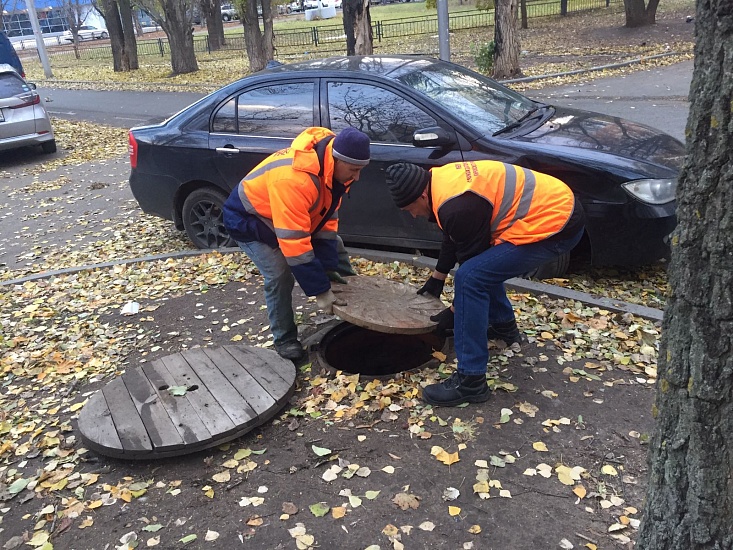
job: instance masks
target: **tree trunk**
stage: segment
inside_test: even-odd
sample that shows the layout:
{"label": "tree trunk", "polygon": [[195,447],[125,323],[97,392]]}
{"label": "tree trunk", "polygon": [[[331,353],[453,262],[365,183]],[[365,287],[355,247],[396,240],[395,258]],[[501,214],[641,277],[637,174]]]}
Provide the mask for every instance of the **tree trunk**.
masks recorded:
{"label": "tree trunk", "polygon": [[139,68],[139,65],[135,27],[133,19],[133,10],[130,0],[119,0],[119,9],[124,39],[124,50],[123,54],[126,59],[126,64],[129,70],[135,70]]}
{"label": "tree trunk", "polygon": [[361,10],[357,10],[355,26],[355,55],[369,55],[373,54],[373,37],[369,5],[369,0],[361,0]]}
{"label": "tree trunk", "polygon": [[263,25],[264,31],[263,46],[265,50],[265,55],[268,61],[273,60],[275,55],[274,38],[274,28],[272,4],[271,0],[261,0]]}
{"label": "tree trunk", "polygon": [[208,42],[210,50],[215,51],[220,50],[225,43],[223,23],[221,12],[221,5],[219,0],[201,0],[200,6],[201,12],[205,19],[208,32]]}
{"label": "tree trunk", "polygon": [[187,20],[182,21],[178,20],[168,20],[162,27],[168,37],[171,54],[171,64],[173,74],[184,74],[194,72],[198,70],[198,66],[193,44],[193,28]]}
{"label": "tree trunk", "polygon": [[371,55],[373,52],[373,37],[368,0],[344,0],[342,4],[342,14],[344,29],[346,36],[347,55]]}
{"label": "tree trunk", "polygon": [[[113,59],[113,71],[122,72],[138,69],[137,45],[132,20],[132,11],[128,0],[119,1],[113,0],[101,0],[100,9],[105,21],[110,40]],[[124,20],[129,16],[130,22],[125,25]]]}
{"label": "tree trunk", "polygon": [[657,391],[654,410],[658,423],[650,445],[650,473],[643,519],[636,547],[640,550],[727,550],[733,548],[733,254],[733,179],[731,145],[733,141],[733,116],[731,108],[733,93],[733,74],[730,70],[730,60],[733,56],[733,9],[729,0],[697,0],[695,62],[690,96],[691,105],[687,126],[687,157],[679,178],[677,197],[677,226],[672,239],[672,257],[669,277],[671,292],[665,312],[659,357]]}
{"label": "tree trunk", "polygon": [[632,28],[655,24],[656,20],[656,11],[660,0],[649,0],[649,4],[645,6],[645,0],[624,0],[625,12],[626,16],[625,23],[625,27]]}
{"label": "tree trunk", "polygon": [[517,0],[497,0],[495,4],[495,15],[494,38],[495,47],[494,58],[494,77],[498,79],[506,79],[520,76],[519,59],[520,50],[519,35],[517,27],[517,19],[518,5]]}
{"label": "tree trunk", "polygon": [[528,29],[528,19],[527,4],[527,0],[520,0],[521,29]]}
{"label": "tree trunk", "polygon": [[195,7],[199,3],[195,0],[136,0],[136,4],[143,8],[162,29],[165,33],[168,39],[170,49],[172,70],[173,74],[184,74],[198,71],[198,66],[194,50],[193,35],[193,23]]}
{"label": "tree trunk", "polygon": [[[272,27],[272,17],[269,4],[268,7],[269,22],[265,20],[265,30],[264,35],[259,26],[259,17],[257,11],[257,2],[253,0],[240,4],[242,12],[242,18],[244,29],[245,46],[247,53],[250,67],[250,71],[255,72],[264,69],[269,61],[274,58],[274,37]],[[266,9],[263,5],[263,17]]]}

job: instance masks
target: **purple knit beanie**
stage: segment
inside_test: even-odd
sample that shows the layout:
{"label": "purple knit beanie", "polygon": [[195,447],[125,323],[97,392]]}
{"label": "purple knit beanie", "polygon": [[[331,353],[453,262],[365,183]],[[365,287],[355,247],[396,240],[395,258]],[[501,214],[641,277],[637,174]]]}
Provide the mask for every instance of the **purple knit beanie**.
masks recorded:
{"label": "purple knit beanie", "polygon": [[360,166],[366,166],[370,160],[370,139],[366,134],[352,127],[347,127],[340,132],[333,140],[333,157],[347,163]]}

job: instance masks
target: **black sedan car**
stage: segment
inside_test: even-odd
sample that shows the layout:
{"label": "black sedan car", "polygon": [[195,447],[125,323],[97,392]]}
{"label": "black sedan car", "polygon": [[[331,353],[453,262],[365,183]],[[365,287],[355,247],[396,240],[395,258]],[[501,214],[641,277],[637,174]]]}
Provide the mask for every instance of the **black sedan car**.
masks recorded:
{"label": "black sedan car", "polygon": [[[385,181],[384,168],[397,161],[407,161],[429,167],[460,161],[495,159],[551,174],[569,184],[584,205],[587,221],[584,248],[594,265],[642,265],[656,261],[668,253],[667,237],[675,225],[675,187],[684,152],[683,143],[658,130],[619,118],[535,102],[479,74],[455,64],[426,57],[404,56],[367,56],[330,58],[274,67],[236,81],[198,101],[161,124],[135,128],[130,131],[131,190],[144,211],[173,221],[178,229],[185,229],[196,248],[214,248],[233,245],[223,226],[221,206],[231,190],[262,158],[284,147],[306,126],[324,126],[337,132],[350,125],[370,135],[372,160],[341,205],[339,231],[347,245],[429,252],[439,249],[441,238],[438,227],[423,220],[415,220],[393,206]],[[543,275],[560,275],[567,267],[567,256]]]}

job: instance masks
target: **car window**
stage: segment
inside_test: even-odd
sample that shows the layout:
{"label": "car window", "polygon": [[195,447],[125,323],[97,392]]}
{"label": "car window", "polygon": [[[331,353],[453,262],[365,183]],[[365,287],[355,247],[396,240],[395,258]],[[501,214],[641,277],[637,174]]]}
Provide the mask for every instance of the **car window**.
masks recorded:
{"label": "car window", "polygon": [[17,75],[13,73],[0,73],[0,98],[7,98],[21,94],[28,93],[30,89],[26,83]]}
{"label": "car window", "polygon": [[350,82],[328,82],[329,121],[331,129],[336,133],[349,126],[356,128],[367,134],[372,142],[401,143],[411,143],[414,130],[437,125],[437,121],[414,104],[391,91],[381,87]]}
{"label": "car window", "polygon": [[248,134],[266,137],[296,137],[303,129],[314,125],[313,106],[313,96],[314,84],[309,82],[265,86],[247,91],[229,100],[217,111],[212,124],[212,132]]}

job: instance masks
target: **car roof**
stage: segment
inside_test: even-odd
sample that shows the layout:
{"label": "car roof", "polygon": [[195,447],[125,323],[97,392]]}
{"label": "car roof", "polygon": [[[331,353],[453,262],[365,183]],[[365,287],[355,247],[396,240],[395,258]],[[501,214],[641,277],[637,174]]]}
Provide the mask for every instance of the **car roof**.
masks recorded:
{"label": "car roof", "polygon": [[19,76],[21,76],[15,68],[9,64],[5,63],[0,63],[0,73],[11,72],[15,73]]}
{"label": "car roof", "polygon": [[300,73],[317,72],[321,73],[325,72],[356,73],[362,74],[366,73],[391,79],[395,79],[406,73],[423,70],[430,66],[449,65],[450,63],[426,56],[396,55],[391,55],[373,56],[337,56],[288,64],[264,70],[257,74],[267,73],[271,74],[285,72]]}

